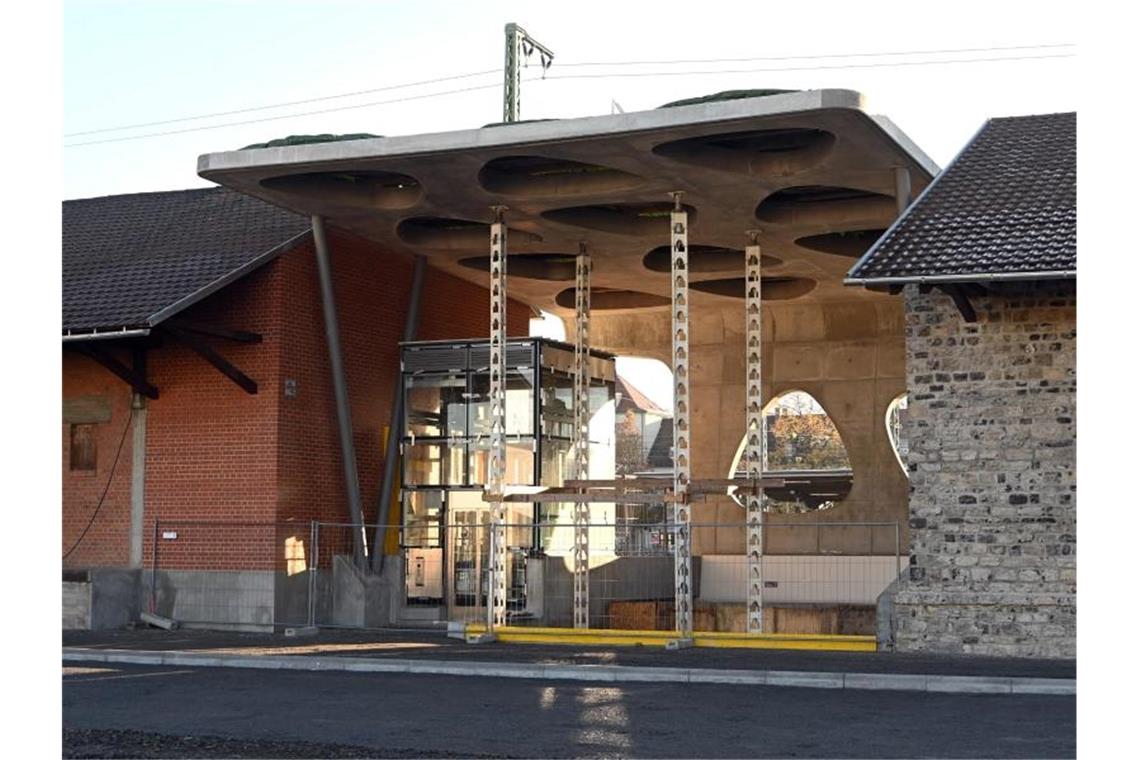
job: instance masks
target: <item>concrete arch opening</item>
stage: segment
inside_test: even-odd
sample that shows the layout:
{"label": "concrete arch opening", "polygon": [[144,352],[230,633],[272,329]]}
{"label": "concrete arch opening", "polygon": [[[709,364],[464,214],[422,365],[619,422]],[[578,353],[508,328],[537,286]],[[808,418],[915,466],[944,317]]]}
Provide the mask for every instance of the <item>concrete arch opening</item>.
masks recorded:
{"label": "concrete arch opening", "polygon": [[[809,393],[797,389],[781,393],[766,404],[763,411],[766,439],[764,473],[796,473],[784,488],[768,489],[764,511],[776,514],[799,514],[833,509],[849,494],[853,480],[850,458],[840,432],[822,405]],[[727,477],[741,476],[741,463],[748,439],[743,436]],[[743,506],[743,499],[730,488],[729,493],[737,504]]]}

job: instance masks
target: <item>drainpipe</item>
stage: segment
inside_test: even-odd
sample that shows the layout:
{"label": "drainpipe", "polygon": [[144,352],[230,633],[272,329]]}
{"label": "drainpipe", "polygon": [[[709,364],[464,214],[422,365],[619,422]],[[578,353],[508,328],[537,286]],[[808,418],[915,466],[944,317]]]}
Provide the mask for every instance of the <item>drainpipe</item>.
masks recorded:
{"label": "drainpipe", "polygon": [[[373,540],[372,570],[377,573],[383,572],[385,560],[384,548],[386,523],[391,510],[391,495],[395,477],[399,446],[403,425],[404,403],[403,377],[398,371],[394,387],[385,461],[380,493],[380,503],[377,522]],[[415,256],[410,298],[403,333],[403,342],[415,341],[418,331],[420,304],[426,261],[424,255]]]}
{"label": "drainpipe", "polygon": [[[132,446],[130,543],[129,550],[129,566],[133,569],[142,568],[145,503],[145,477],[147,414],[147,399],[141,393],[135,392],[132,396],[131,408],[135,418],[134,423]],[[146,377],[146,355],[144,349],[134,349],[134,370],[142,377]]]}
{"label": "drainpipe", "polygon": [[338,428],[350,518],[354,527],[352,531],[354,554],[354,560],[358,566],[362,566],[367,553],[365,530],[363,521],[359,482],[352,430],[345,371],[343,361],[329,255],[329,251],[323,217],[312,215],[312,227],[318,268],[327,343],[337,412]]}

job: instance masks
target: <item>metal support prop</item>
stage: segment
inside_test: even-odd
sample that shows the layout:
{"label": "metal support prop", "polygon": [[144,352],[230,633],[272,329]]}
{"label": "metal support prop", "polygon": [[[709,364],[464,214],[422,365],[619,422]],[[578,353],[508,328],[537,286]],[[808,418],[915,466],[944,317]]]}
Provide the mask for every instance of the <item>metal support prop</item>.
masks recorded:
{"label": "metal support prop", "polygon": [[352,535],[355,561],[358,567],[362,567],[367,555],[367,543],[363,521],[358,472],[352,433],[351,416],[341,345],[329,254],[329,248],[323,218],[318,215],[312,215],[312,228],[321,292],[327,344],[336,406],[339,437],[350,518],[353,525]]}
{"label": "metal support prop", "polygon": [[506,518],[506,506],[502,499],[505,475],[506,441],[505,430],[506,412],[505,361],[507,314],[506,283],[507,269],[507,227],[503,220],[504,206],[493,206],[494,221],[490,226],[490,386],[489,390],[490,412],[489,460],[487,478],[487,490],[497,499],[491,502],[491,533],[490,542],[491,588],[489,592],[490,627],[501,626],[506,624],[507,560],[505,528]]}
{"label": "metal support prop", "polygon": [[[581,480],[589,479],[589,403],[590,375],[589,344],[590,290],[591,260],[584,243],[580,243],[576,262],[575,301],[575,364],[573,413],[574,419],[574,435],[572,445],[574,453],[574,477]],[[574,574],[573,623],[575,628],[589,628],[589,527],[591,516],[589,502],[576,501],[574,505]]]}
{"label": "metal support prop", "polygon": [[[390,521],[392,494],[404,425],[404,390],[402,372],[397,377],[394,387],[384,467],[381,485],[378,515],[373,541],[372,570],[378,573],[383,570],[385,561],[385,532]],[[414,262],[410,299],[404,325],[403,342],[414,341],[418,331],[421,297],[426,266],[426,256],[416,255]]]}
{"label": "metal support prop", "polygon": [[[765,435],[763,414],[762,365],[762,304],[761,253],[758,231],[749,231],[749,243],[745,249],[746,296],[745,300],[746,342],[746,427],[747,438],[745,453],[746,472],[749,480],[759,482],[763,475]],[[763,629],[763,575],[762,568],[763,546],[764,494],[760,487],[749,491],[747,495],[746,523],[747,537],[746,543],[748,584],[747,593],[747,633],[761,633]]]}
{"label": "metal support prop", "polygon": [[[689,313],[688,216],[681,203],[682,192],[673,192],[674,208],[671,215],[672,335],[672,364],[675,386],[673,445],[673,470],[674,492],[677,496],[687,495],[690,477],[690,443],[691,427],[689,385]],[[680,639],[690,639],[692,634],[691,531],[691,505],[681,497],[673,506],[674,536],[675,607],[676,629]]]}

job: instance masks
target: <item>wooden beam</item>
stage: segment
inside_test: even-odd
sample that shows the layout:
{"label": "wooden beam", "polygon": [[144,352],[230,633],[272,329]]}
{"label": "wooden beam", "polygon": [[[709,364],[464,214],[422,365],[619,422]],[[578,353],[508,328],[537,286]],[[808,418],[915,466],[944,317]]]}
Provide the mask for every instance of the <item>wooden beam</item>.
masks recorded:
{"label": "wooden beam", "polygon": [[159,393],[158,388],[147,381],[145,374],[145,365],[143,372],[139,372],[121,362],[105,348],[89,342],[74,342],[66,345],[71,349],[94,360],[131,386],[133,390],[153,400],[158,399]]}
{"label": "wooden beam", "polygon": [[255,332],[222,328],[179,319],[167,321],[166,325],[175,327],[182,330],[243,343],[262,343],[262,335]]}
{"label": "wooden beam", "polygon": [[[564,481],[563,488],[572,493],[576,489],[612,489],[616,491],[648,491],[663,492],[672,491],[673,485],[671,479],[657,478],[629,478],[609,480],[578,480],[572,479]],[[746,489],[754,486],[754,482],[747,478],[726,478],[722,479],[693,479],[690,483],[690,492],[714,492],[731,487]],[[777,488],[784,487],[786,478],[769,476],[760,479],[760,488]]]}
{"label": "wooden beam", "polygon": [[483,502],[526,503],[607,503],[648,504],[703,501],[703,495],[677,494],[671,492],[653,493],[595,492],[573,494],[544,492],[533,493],[495,494],[491,492],[483,492]]}
{"label": "wooden beam", "polygon": [[954,284],[942,286],[942,290],[950,296],[962,316],[964,321],[968,323],[977,323],[977,316],[965,290],[960,285]]}
{"label": "wooden beam", "polygon": [[164,331],[194,351],[236,384],[251,395],[258,393],[258,386],[256,382],[219,354],[197,335],[172,325],[167,324],[163,326]]}

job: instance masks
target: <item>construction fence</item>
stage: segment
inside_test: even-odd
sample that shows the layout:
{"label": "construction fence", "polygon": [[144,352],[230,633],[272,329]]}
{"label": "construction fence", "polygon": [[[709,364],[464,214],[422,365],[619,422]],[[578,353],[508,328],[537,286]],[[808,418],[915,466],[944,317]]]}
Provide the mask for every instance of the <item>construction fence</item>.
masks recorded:
{"label": "construction fence", "polygon": [[[487,623],[487,601],[492,582],[489,559],[493,541],[507,541],[507,622],[513,626],[571,627],[574,603],[573,523],[511,523],[496,531],[483,519],[450,524],[371,526],[318,522],[281,523],[161,521],[154,525],[154,549],[144,581],[144,608],[186,626],[261,631],[295,627],[390,628],[428,625],[445,621]],[[905,567],[898,523],[795,522],[765,524],[762,569],[766,631],[781,633],[873,633],[876,600]],[[675,525],[668,523],[597,522],[589,526],[589,627],[594,629],[673,630]],[[694,631],[744,631],[748,560],[744,552],[744,524],[699,523],[692,525]],[[370,545],[378,535],[386,552],[381,558],[353,557],[353,533],[362,530]]]}

